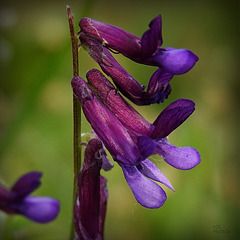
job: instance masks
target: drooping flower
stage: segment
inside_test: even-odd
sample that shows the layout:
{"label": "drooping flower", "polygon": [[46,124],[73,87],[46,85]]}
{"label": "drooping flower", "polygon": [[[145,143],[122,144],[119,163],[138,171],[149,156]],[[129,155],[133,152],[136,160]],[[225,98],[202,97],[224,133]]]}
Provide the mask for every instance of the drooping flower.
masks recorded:
{"label": "drooping flower", "polygon": [[[114,114],[123,125],[129,132],[132,138],[140,136],[146,136],[148,143],[154,143],[155,147],[153,154],[159,154],[169,164],[176,168],[184,170],[191,169],[200,163],[200,155],[196,149],[189,147],[176,147],[167,141],[167,137],[170,133],[184,122],[192,113],[195,105],[191,100],[185,99],[179,99],[169,105],[162,111],[153,124],[150,123],[141,116],[128,102],[124,100],[114,87],[104,76],[101,72],[95,69],[91,69],[87,74],[88,82],[98,97]],[[156,166],[152,162],[146,159],[135,165],[127,165],[123,163],[118,163],[122,168],[125,177],[132,191],[138,202],[144,206],[149,207],[148,202],[149,201],[159,197],[154,194],[154,190],[148,185],[150,180],[148,178],[162,183],[171,189],[174,190],[172,186],[168,180]],[[165,202],[166,198],[165,192],[162,190],[161,198],[162,202],[157,206],[161,206]]]}
{"label": "drooping flower", "polygon": [[103,238],[104,223],[106,214],[106,209],[108,194],[106,184],[107,180],[103,177],[100,174],[102,163],[102,143],[100,140],[92,138],[88,143],[85,150],[84,157],[84,161],[78,177],[78,187],[79,191],[75,205],[74,214],[74,221],[75,227],[79,240],[102,240]]}
{"label": "drooping flower", "polygon": [[[155,144],[149,137],[143,136],[134,136],[128,132],[128,131],[112,112],[95,96],[86,82],[79,77],[74,77],[72,81],[73,92],[79,99],[82,105],[82,108],[86,118],[99,138],[104,144],[114,159],[122,168],[126,179],[137,201],[142,205],[149,208],[157,208],[163,205],[166,200],[166,195],[162,188],[157,184],[144,176],[145,175],[152,179],[160,182],[173,189],[171,185],[167,179],[156,167],[152,167],[150,161],[146,159],[155,151]],[[138,167],[142,167],[139,172]],[[148,171],[151,167],[152,171]]]}
{"label": "drooping flower", "polygon": [[165,98],[167,98],[171,91],[171,87],[169,83],[173,76],[173,74],[166,72],[159,68],[152,76],[150,80],[146,91],[144,91],[145,87],[139,84],[115,59],[112,55],[107,48],[103,47],[101,43],[89,37],[85,33],[80,33],[79,36],[82,46],[87,50],[89,54],[99,65],[105,73],[111,77],[119,91],[134,103],[138,105],[146,105],[163,102]]}
{"label": "drooping flower", "polygon": [[0,209],[9,214],[20,214],[28,218],[33,221],[40,223],[46,223],[54,220],[58,216],[60,206],[59,202],[55,199],[49,197],[45,197],[29,196],[35,189],[39,187],[41,183],[40,180],[42,173],[40,172],[29,172],[21,177],[13,186],[10,190],[9,190],[4,187],[0,185]]}
{"label": "drooping flower", "polygon": [[162,111],[153,124],[150,123],[146,120],[129,104],[125,101],[110,82],[104,76],[100,71],[94,69],[87,72],[87,78],[90,85],[94,90],[95,93],[102,102],[107,106],[130,133],[133,136],[145,136],[149,137],[148,141],[153,141],[155,145],[154,153],[162,156],[165,161],[176,168],[182,169],[184,170],[193,168],[200,163],[200,155],[196,149],[189,147],[184,147],[178,148],[169,143],[166,138],[169,134],[184,122],[192,113],[195,109],[195,104],[191,100],[185,99],[179,99],[169,105]]}
{"label": "drooping flower", "polygon": [[162,37],[162,23],[161,14],[151,21],[149,25],[150,29],[145,32],[141,38],[138,37],[125,31],[120,28],[85,17],[80,20],[79,24],[81,31],[90,37],[100,42],[102,45],[121,53],[125,56],[136,62],[148,65],[157,66],[166,72],[173,74],[182,74],[188,72],[195,64],[198,60],[198,58],[194,53],[189,50],[185,49],[163,48],[161,47],[163,42]]}

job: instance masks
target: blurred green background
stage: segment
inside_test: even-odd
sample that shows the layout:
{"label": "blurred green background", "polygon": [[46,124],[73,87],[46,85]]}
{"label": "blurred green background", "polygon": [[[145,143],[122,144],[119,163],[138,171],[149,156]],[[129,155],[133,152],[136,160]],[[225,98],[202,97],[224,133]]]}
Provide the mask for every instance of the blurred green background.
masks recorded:
{"label": "blurred green background", "polygon": [[[71,46],[65,5],[69,3],[75,15],[76,28],[78,32],[78,22],[81,17],[86,16],[120,27],[140,37],[147,28],[149,23],[157,14],[162,14],[164,47],[186,48],[191,50],[199,56],[200,60],[192,70],[186,74],[174,77],[171,83],[173,89],[171,94],[164,104],[137,108],[149,121],[153,121],[166,105],[179,98],[189,98],[196,102],[196,111],[183,125],[170,135],[169,139],[174,145],[195,147],[201,153],[202,161],[200,165],[189,171],[182,171],[173,168],[156,156],[151,157],[171,182],[176,191],[173,192],[165,188],[168,198],[164,206],[156,210],[146,209],[137,204],[124,178],[120,168],[116,165],[111,171],[102,173],[108,180],[109,196],[107,217],[105,225],[105,239],[111,240],[206,239],[236,239],[239,235],[239,181],[237,148],[238,144],[238,125],[237,118],[239,107],[237,103],[239,98],[237,69],[239,62],[238,53],[239,37],[238,33],[239,11],[238,1],[180,1],[128,0],[116,1],[104,0],[86,1],[1,1],[0,14],[0,144],[0,181],[10,187],[19,176],[29,171],[38,170],[43,172],[42,185],[33,195],[46,195],[59,199],[61,203],[61,211],[57,219],[50,224],[40,225],[32,222],[20,216],[9,217],[0,211],[0,239],[7,240],[64,240],[69,239],[72,203],[73,161],[73,146],[72,93],[70,83],[72,76]],[[156,68],[133,63],[118,54],[117,59],[141,84],[146,84]],[[99,68],[81,48],[80,53],[80,76],[84,78],[87,71],[93,67]],[[91,126],[83,119],[83,132],[89,131]]]}

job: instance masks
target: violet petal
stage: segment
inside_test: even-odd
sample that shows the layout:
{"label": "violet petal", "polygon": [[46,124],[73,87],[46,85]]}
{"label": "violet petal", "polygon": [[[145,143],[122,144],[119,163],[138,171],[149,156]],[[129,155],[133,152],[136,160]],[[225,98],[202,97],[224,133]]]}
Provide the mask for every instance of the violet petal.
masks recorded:
{"label": "violet petal", "polygon": [[158,103],[163,102],[165,98],[167,98],[171,91],[171,87],[169,83],[171,79],[172,79],[174,75],[166,72],[159,68],[153,74],[150,79],[147,90],[147,95],[148,93],[149,97],[153,98],[153,95],[156,99],[156,100],[152,102],[156,102]]}
{"label": "violet petal", "polygon": [[179,99],[167,106],[160,114],[154,122],[153,124],[155,127],[151,135],[151,137],[157,139],[161,138],[165,138],[167,136],[175,129],[183,123],[192,113],[195,109],[195,104],[193,101],[186,99]]}
{"label": "violet petal", "polygon": [[155,165],[155,164],[150,161],[151,160],[146,159],[140,163],[142,167],[142,173],[147,177],[151,179],[159,182],[163,184],[172,190],[175,191],[173,187],[169,181],[164,175]]}
{"label": "violet petal", "polygon": [[57,216],[59,212],[60,206],[58,201],[52,198],[46,197],[42,197],[28,196],[20,203],[15,206],[18,211],[26,217],[36,222],[41,223],[46,223],[54,220]]}
{"label": "violet petal", "polygon": [[185,49],[184,49],[183,49],[163,48],[165,49],[160,49],[158,54],[157,54],[152,58],[155,58],[156,62],[158,62],[159,67],[164,69],[167,72],[174,74],[182,74],[188,72],[195,64],[198,60],[198,58],[194,53],[189,50]]}
{"label": "violet petal", "polygon": [[41,185],[40,179],[43,173],[39,172],[35,171],[36,172],[30,172],[21,176],[13,186],[11,189],[11,191],[14,195],[12,196],[15,198],[10,200],[19,200],[30,194],[32,192]]}
{"label": "violet petal", "polygon": [[162,24],[161,17],[160,15],[153,19],[149,25],[150,29],[146,31],[143,35],[141,39],[141,45],[143,56],[144,57],[151,56],[156,50],[156,49],[162,45]]}
{"label": "violet petal", "polygon": [[165,161],[169,164],[178,169],[186,170],[194,168],[194,167],[200,163],[201,159],[199,152],[195,149],[190,147],[179,147],[179,148],[173,145],[164,139],[162,139],[156,142],[156,153],[162,156]]}
{"label": "violet petal", "polygon": [[165,202],[167,198],[166,194],[162,188],[154,182],[147,178],[143,176],[143,174],[134,166],[132,166],[121,164],[120,165],[122,168],[125,178],[133,193],[137,201],[143,206],[149,208],[158,208],[162,206]]}

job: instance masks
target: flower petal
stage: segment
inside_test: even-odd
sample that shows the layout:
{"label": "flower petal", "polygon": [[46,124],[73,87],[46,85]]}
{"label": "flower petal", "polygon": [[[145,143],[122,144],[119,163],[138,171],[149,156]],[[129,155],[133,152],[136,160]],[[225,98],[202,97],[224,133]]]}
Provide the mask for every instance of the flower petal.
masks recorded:
{"label": "flower petal", "polygon": [[108,193],[107,184],[107,179],[101,176],[100,181],[100,206],[99,223],[99,234],[104,240],[103,234],[104,236],[104,226],[106,214],[107,206]]}
{"label": "flower petal", "polygon": [[139,136],[137,139],[137,145],[139,149],[141,156],[142,160],[144,160],[148,157],[154,152],[155,148],[155,142],[150,138],[146,136]]}
{"label": "flower petal", "polygon": [[129,33],[118,27],[104,23],[88,18],[85,17],[80,20],[79,25],[81,29],[82,33],[83,32],[90,37],[95,39],[101,43],[105,46],[123,54],[123,55],[130,56],[141,56],[142,52],[141,51],[140,38],[130,33]]}
{"label": "flower petal", "polygon": [[99,232],[99,225],[100,203],[100,173],[102,161],[100,152],[102,149],[102,143],[100,140],[92,138],[88,143],[84,153],[84,160],[78,179],[78,188],[79,190],[78,199],[75,205],[75,224],[77,229],[81,229],[80,230],[79,234],[85,235],[85,230],[91,237],[91,239],[95,239]]}
{"label": "flower petal", "polygon": [[133,193],[137,201],[143,206],[149,208],[158,208],[162,206],[165,202],[167,198],[166,194],[162,188],[154,182],[143,176],[141,172],[134,166],[132,166],[121,164],[120,165],[122,168],[125,178]]}
{"label": "flower petal", "polygon": [[147,177],[151,179],[159,182],[163,184],[172,190],[175,191],[173,187],[169,181],[164,175],[155,165],[155,164],[150,161],[151,160],[146,159],[140,163],[142,167],[142,173]]}
{"label": "flower petal", "polygon": [[192,113],[195,109],[195,104],[193,101],[186,99],[179,99],[167,106],[160,114],[154,122],[153,124],[155,127],[151,135],[151,137],[156,139],[163,138],[167,137],[170,133],[184,122]]}
{"label": "flower petal", "polygon": [[41,223],[46,223],[54,220],[57,216],[59,212],[60,207],[58,201],[52,198],[46,197],[41,197],[29,196],[24,199],[24,201],[19,204],[16,204],[15,208],[16,207],[18,211],[26,217],[36,222]]}
{"label": "flower petal", "polygon": [[201,159],[199,152],[195,149],[190,147],[181,147],[179,148],[173,145],[164,139],[162,139],[156,142],[156,153],[162,156],[165,161],[169,164],[176,168],[184,170],[192,169],[193,168],[200,163]]}
{"label": "flower petal", "polygon": [[152,101],[158,103],[163,102],[165,98],[167,98],[171,91],[171,87],[169,83],[171,79],[172,79],[174,75],[166,72],[159,68],[158,70],[154,72],[150,79],[147,90],[147,94],[149,95],[149,98],[155,98],[155,101]]}
{"label": "flower petal", "polygon": [[160,49],[158,54],[156,54],[153,58],[159,63],[158,66],[162,68],[167,72],[174,74],[182,74],[188,72],[195,64],[198,60],[198,58],[194,53],[189,50],[185,49],[184,49],[183,49],[163,48],[165,49]]}
{"label": "flower petal", "polygon": [[141,45],[143,56],[143,57],[145,56],[146,57],[152,55],[156,50],[156,49],[162,45],[162,24],[161,17],[160,15],[153,19],[149,25],[150,29],[146,31],[143,35],[141,39]]}
{"label": "flower petal", "polygon": [[142,117],[123,97],[119,94],[115,88],[110,82],[100,71],[96,69],[91,69],[93,70],[88,71],[87,76],[88,82],[97,96],[104,104],[106,106],[110,109],[122,124],[131,132],[138,135],[150,135],[150,134],[154,128],[154,126]]}
{"label": "flower petal", "polygon": [[26,174],[25,174],[21,177],[17,181],[11,189],[11,192],[14,193],[13,198],[15,198],[10,200],[19,200],[30,194],[32,192],[41,185],[40,179],[43,173],[39,172],[35,171],[36,172],[30,172]]}

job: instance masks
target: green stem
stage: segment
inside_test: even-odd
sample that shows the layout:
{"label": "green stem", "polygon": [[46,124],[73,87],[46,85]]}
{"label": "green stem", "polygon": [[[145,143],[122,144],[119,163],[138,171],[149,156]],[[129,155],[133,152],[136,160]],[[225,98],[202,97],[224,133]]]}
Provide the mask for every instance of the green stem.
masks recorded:
{"label": "green stem", "polygon": [[[74,173],[73,194],[73,213],[74,211],[74,207],[78,191],[78,175],[80,170],[81,164],[81,145],[80,147],[81,139],[81,107],[79,102],[76,96],[73,95],[73,121],[74,125],[73,134],[73,140],[74,162]],[[79,70],[78,49],[78,41],[74,28],[74,19],[73,15],[69,6],[67,6],[67,10],[69,26],[71,39],[72,47],[73,69],[73,76],[78,76],[79,74]],[[74,220],[74,216],[73,214],[72,221],[70,237],[70,240],[73,240],[75,236]]]}

